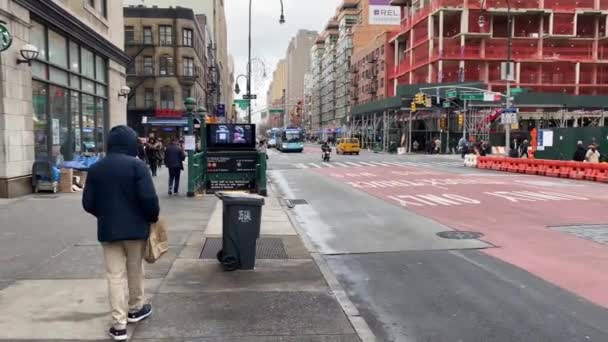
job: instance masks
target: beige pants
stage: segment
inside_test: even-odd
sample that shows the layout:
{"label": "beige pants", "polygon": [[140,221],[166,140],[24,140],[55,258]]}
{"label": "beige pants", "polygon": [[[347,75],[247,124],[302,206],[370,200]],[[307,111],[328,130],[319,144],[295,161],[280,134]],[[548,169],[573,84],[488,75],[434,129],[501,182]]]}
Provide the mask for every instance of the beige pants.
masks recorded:
{"label": "beige pants", "polygon": [[146,240],[134,240],[132,241],[122,241],[107,243],[102,243],[104,254],[108,283],[113,327],[117,329],[125,329],[127,324],[127,315],[129,311],[137,311],[141,309],[144,304],[144,274],[143,257]]}

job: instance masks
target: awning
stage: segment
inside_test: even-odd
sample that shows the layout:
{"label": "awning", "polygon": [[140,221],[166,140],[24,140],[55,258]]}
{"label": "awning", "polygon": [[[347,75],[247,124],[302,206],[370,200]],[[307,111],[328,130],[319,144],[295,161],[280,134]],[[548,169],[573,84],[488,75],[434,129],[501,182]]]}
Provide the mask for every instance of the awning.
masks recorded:
{"label": "awning", "polygon": [[188,123],[186,118],[153,118],[149,117],[147,120],[147,124],[153,126],[170,126],[175,127],[177,126],[186,127]]}

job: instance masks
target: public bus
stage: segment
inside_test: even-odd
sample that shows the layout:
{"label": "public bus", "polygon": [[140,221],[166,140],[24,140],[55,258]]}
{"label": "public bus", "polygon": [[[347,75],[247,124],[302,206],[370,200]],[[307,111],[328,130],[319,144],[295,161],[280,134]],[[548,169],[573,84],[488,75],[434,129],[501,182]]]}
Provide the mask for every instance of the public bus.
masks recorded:
{"label": "public bus", "polygon": [[288,127],[280,130],[280,132],[277,136],[276,146],[279,151],[284,152],[302,152],[304,148],[303,139],[304,132],[301,128],[295,127]]}
{"label": "public bus", "polygon": [[277,146],[276,144],[277,138],[279,134],[280,130],[279,128],[272,128],[272,129],[266,131],[267,146],[268,148],[272,148]]}

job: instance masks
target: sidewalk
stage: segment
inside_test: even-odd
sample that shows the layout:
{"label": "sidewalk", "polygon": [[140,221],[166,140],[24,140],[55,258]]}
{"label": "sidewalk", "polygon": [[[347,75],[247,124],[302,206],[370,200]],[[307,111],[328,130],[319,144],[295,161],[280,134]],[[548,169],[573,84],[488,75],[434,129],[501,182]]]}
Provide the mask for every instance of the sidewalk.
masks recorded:
{"label": "sidewalk", "polygon": [[[156,180],[162,211],[169,224],[170,251],[159,263],[146,267],[147,291],[156,312],[151,318],[129,329],[130,341],[250,341],[255,342],[278,341],[343,342],[360,341],[316,265],[296,233],[279,201],[271,193],[263,210],[262,231],[256,271],[223,272],[215,257],[221,235],[221,205],[214,195],[188,199],[184,197],[168,197],[166,193],[167,171],[163,168]],[[95,221],[80,208],[80,194],[60,194],[56,196],[31,196],[16,200],[0,202],[0,313],[0,340],[78,340],[108,340],[109,309],[101,248],[96,240]]]}

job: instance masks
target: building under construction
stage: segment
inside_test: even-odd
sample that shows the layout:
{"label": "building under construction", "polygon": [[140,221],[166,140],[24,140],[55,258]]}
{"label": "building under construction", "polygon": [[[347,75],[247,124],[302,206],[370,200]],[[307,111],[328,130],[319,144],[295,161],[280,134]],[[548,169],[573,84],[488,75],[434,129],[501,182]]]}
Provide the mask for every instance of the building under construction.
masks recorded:
{"label": "building under construction", "polygon": [[[439,100],[434,99],[431,107],[420,108],[410,116],[409,105],[410,96],[421,88],[440,87],[451,84],[457,90],[464,84],[506,95],[507,79],[517,95],[512,103],[519,109],[518,123],[513,125],[516,137],[523,136],[534,127],[566,127],[592,125],[605,125],[603,104],[608,100],[608,53],[608,0],[392,0],[391,5],[401,7],[401,27],[387,36],[387,53],[395,58],[387,58],[388,98],[353,108],[352,134],[367,134],[372,129],[375,139],[379,136],[396,141],[403,140],[403,125],[391,124],[412,120],[412,134],[414,138],[426,140],[435,135],[443,135],[444,149],[462,130],[487,140],[491,134],[496,135],[496,143],[505,144],[499,139],[503,128],[499,123],[500,109],[506,103],[504,95],[499,101],[465,100],[461,96],[448,108],[442,105],[446,88],[426,89],[431,96],[441,95]],[[467,120],[460,125],[457,118],[463,114]],[[462,88],[464,92],[474,93],[470,89]],[[398,92],[400,86],[408,91]],[[446,140],[449,131],[453,136]]]}

